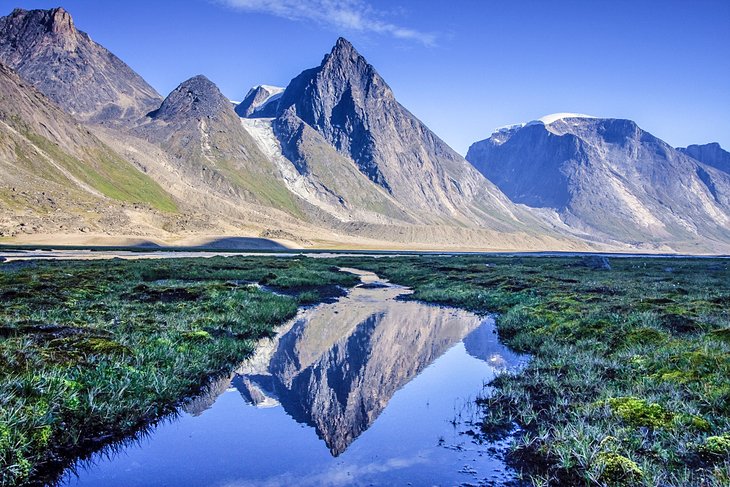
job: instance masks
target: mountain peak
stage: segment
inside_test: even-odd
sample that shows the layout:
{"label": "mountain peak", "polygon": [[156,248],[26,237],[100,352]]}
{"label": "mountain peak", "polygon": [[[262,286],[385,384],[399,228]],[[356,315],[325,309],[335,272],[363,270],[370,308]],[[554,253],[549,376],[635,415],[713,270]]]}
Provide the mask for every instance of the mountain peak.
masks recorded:
{"label": "mountain peak", "polygon": [[246,95],[243,101],[236,106],[235,110],[238,115],[242,117],[273,117],[276,113],[276,102],[282,95],[285,88],[263,84],[252,87]]}
{"label": "mountain peak", "polygon": [[325,56],[322,64],[324,65],[334,63],[339,64],[343,64],[349,61],[352,62],[360,62],[363,64],[367,65],[367,62],[364,58],[347,39],[340,37],[329,54]]}
{"label": "mountain peak", "polygon": [[336,42],[334,47],[332,51],[344,52],[348,52],[355,51],[355,49],[351,42],[343,37],[339,37]]}
{"label": "mountain peak", "polygon": [[225,109],[232,110],[230,102],[220,91],[216,84],[203,75],[196,75],[183,82],[166,97],[159,109],[151,113],[152,118],[168,120],[182,116],[191,116],[197,118],[218,116]]}
{"label": "mountain peak", "polygon": [[55,36],[56,41],[64,50],[71,51],[75,50],[78,44],[78,32],[75,27],[72,16],[62,7],[46,10],[26,10],[17,8],[0,23],[0,28],[4,34],[0,44],[8,42],[21,49],[26,46],[37,42],[47,35]]}
{"label": "mountain peak", "polygon": [[104,47],[96,43],[86,34],[76,29],[72,16],[61,7],[47,10],[32,10],[16,9],[8,16],[0,17],[0,60],[69,113],[81,121],[125,123],[140,116],[159,105],[160,97],[141,77]]}
{"label": "mountain peak", "polygon": [[76,30],[74,24],[72,16],[62,7],[58,7],[50,10],[51,26],[52,31],[58,33],[75,33]]}
{"label": "mountain peak", "polygon": [[730,174],[730,152],[725,150],[716,142],[704,144],[694,144],[684,148],[678,148],[678,150],[703,163]]}

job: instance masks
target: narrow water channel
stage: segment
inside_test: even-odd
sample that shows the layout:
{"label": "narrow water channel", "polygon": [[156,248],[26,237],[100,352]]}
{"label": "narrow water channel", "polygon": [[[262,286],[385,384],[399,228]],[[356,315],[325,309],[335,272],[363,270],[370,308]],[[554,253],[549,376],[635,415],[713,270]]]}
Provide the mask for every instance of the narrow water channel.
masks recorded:
{"label": "narrow water channel", "polygon": [[360,275],[362,283],[338,301],[301,310],[297,317],[281,328],[275,338],[262,342],[254,356],[240,366],[236,373],[212,387],[210,393],[189,403],[179,417],[156,426],[147,436],[111,451],[94,455],[90,461],[78,464],[64,479],[64,486],[221,486],[456,485],[498,484],[512,477],[502,461],[488,453],[490,445],[476,445],[465,432],[470,428],[468,421],[477,414],[474,400],[494,375],[520,363],[523,359],[498,343],[492,320],[461,310],[396,299],[411,291],[385,282],[372,273],[347,269]]}

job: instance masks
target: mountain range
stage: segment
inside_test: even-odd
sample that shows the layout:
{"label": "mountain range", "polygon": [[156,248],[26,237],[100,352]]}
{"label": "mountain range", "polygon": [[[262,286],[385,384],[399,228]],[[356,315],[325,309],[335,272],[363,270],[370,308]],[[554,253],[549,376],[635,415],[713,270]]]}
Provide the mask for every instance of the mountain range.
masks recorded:
{"label": "mountain range", "polygon": [[557,114],[531,122],[498,130],[487,139],[473,144],[468,151],[467,159],[514,201],[533,207],[553,210],[570,226],[609,240],[660,245],[669,242],[686,249],[715,242],[720,246],[730,238],[730,174],[694,158],[643,130],[630,120],[606,119],[574,114]]}
{"label": "mountain range", "polygon": [[265,237],[291,247],[409,248],[418,249],[722,252],[730,250],[730,180],[728,154],[716,144],[675,149],[628,121],[563,115],[501,130],[471,147],[465,160],[403,106],[383,78],[347,40],[340,38],[318,66],[303,71],[284,88],[263,84],[252,88],[240,103],[231,102],[214,83],[201,74],[183,82],[164,99],[130,67],[75,26],[69,13],[58,7],[51,10],[16,10],[0,20],[0,239],[23,243],[102,243],[199,245],[227,237]]}

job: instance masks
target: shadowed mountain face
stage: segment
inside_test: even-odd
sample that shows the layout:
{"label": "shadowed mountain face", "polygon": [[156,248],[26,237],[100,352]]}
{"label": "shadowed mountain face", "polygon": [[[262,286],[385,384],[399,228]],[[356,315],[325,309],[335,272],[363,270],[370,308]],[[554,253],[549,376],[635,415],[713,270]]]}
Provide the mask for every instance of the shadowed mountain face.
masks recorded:
{"label": "shadowed mountain face", "polygon": [[500,187],[512,200],[538,208],[550,208],[558,211],[564,221],[579,230],[603,239],[630,242],[666,243],[677,249],[696,250],[698,245],[711,251],[726,248],[730,235],[730,179],[727,174],[695,160],[641,129],[633,121],[570,116],[544,122],[539,121],[498,131],[488,139],[472,144],[466,158],[487,177]]}
{"label": "shadowed mountain face", "polygon": [[[396,301],[397,297],[408,292],[403,287],[356,287],[350,295],[333,304],[321,305],[306,311],[287,329],[282,331],[275,342],[262,348],[254,359],[243,367],[234,383],[249,402],[265,407],[279,402],[290,416],[299,421],[313,426],[335,456],[344,452],[351,443],[375,421],[396,392],[449,349],[484,323],[482,318],[466,311],[430,306],[415,302]],[[498,343],[490,328],[488,332],[492,339],[484,337],[472,339],[471,353],[500,369],[515,363],[517,357]]]}
{"label": "shadowed mountain face", "polygon": [[92,40],[87,34],[76,29],[70,15],[62,7],[49,10],[15,10],[8,16],[0,18],[0,61],[17,71],[22,77],[60,106],[79,120],[97,122],[128,123],[158,106],[161,98],[154,89],[116,56]]}
{"label": "shadowed mountain face", "polygon": [[727,173],[730,174],[730,152],[722,149],[719,143],[709,143],[702,145],[691,145],[685,148],[676,149],[703,163]]}

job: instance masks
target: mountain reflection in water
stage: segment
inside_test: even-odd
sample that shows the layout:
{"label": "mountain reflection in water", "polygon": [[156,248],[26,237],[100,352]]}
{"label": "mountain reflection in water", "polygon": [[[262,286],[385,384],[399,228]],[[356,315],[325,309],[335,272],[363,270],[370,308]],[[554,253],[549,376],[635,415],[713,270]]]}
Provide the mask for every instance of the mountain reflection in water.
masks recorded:
{"label": "mountain reflection in water", "polygon": [[[261,341],[254,356],[241,365],[234,375],[211,385],[208,393],[185,405],[183,418],[156,429],[142,445],[127,448],[124,454],[96,460],[66,485],[272,485],[349,485],[361,482],[380,485],[407,480],[419,485],[418,479],[435,484],[450,484],[480,479],[479,474],[507,475],[503,464],[469,443],[449,422],[458,414],[456,403],[473,408],[473,398],[496,372],[518,364],[522,359],[498,343],[492,320],[466,311],[398,299],[412,291],[382,282],[374,274],[348,269],[359,274],[363,283],[335,302],[304,309],[272,339]],[[203,456],[196,470],[185,459],[196,453]],[[327,458],[316,445],[316,440],[326,444]],[[208,471],[200,472],[205,456],[209,459]],[[231,391],[245,400],[231,401]]]}
{"label": "mountain reflection in water", "polygon": [[[464,341],[473,345],[472,355],[503,368],[516,358],[493,338],[485,340],[482,335],[491,333],[490,326],[477,331],[485,319],[466,311],[432,306],[413,301],[400,301],[395,298],[411,293],[407,289],[395,286],[358,286],[346,297],[333,304],[324,304],[304,311],[249,363],[240,368],[232,383],[251,404],[266,406],[279,402],[288,414],[298,421],[314,427],[334,456],[339,455],[364,431],[375,421],[395,392],[456,343],[472,333],[478,336]],[[366,278],[372,279],[373,274],[365,274]]]}

